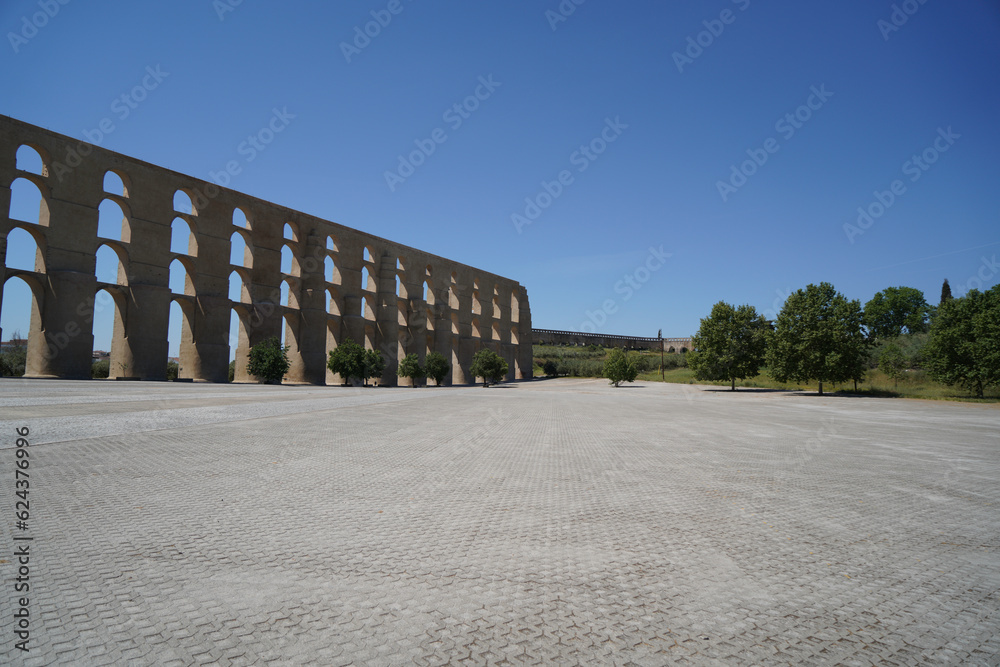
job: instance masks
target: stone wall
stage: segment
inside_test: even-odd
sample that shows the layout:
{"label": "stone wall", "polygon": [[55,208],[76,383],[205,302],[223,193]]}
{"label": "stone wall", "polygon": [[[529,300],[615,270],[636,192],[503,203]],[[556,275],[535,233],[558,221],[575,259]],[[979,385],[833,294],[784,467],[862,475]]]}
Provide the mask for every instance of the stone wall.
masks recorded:
{"label": "stone wall", "polygon": [[[33,292],[26,375],[37,377],[90,378],[95,305],[115,308],[111,360],[112,374],[151,380],[166,379],[170,306],[176,301],[182,313],[179,377],[221,383],[227,379],[231,343],[236,346],[236,381],[252,381],[245,369],[250,346],[284,331],[291,365],[286,381],[320,384],[341,382],[326,369],[327,353],[347,337],[384,353],[388,363],[380,384],[395,385],[398,360],[407,353],[441,352],[452,365],[451,384],[472,383],[469,369],[474,352],[487,346],[509,361],[509,379],[531,378],[531,319],[527,291],[515,281],[181,174],[6,117],[0,119],[0,257],[6,258],[8,234],[17,228],[29,233],[37,247],[34,270],[2,268],[3,285],[12,278],[21,278]],[[20,178],[31,183],[41,196],[37,222],[10,218],[11,185]],[[103,246],[112,250],[120,263],[116,282],[97,282],[97,254]],[[99,218],[111,205],[121,212],[121,230],[99,231]],[[17,168],[16,157],[30,150],[36,151],[44,167],[36,173]],[[190,232],[187,252],[171,252],[171,232],[179,225]],[[171,270],[185,272],[184,293],[170,291]],[[230,263],[233,248],[244,248],[242,262]],[[230,322],[233,311],[239,320],[238,333],[231,337]],[[231,281],[238,282],[239,298],[230,300]],[[185,203],[175,210],[178,190]]]}

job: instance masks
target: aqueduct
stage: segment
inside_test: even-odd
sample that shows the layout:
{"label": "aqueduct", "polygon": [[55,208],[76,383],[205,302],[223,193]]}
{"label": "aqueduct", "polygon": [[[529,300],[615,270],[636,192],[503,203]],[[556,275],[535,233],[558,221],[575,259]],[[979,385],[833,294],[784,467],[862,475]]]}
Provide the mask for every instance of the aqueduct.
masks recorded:
{"label": "aqueduct", "polygon": [[634,349],[662,350],[668,353],[682,353],[693,349],[690,337],[670,338],[642,337],[543,329],[533,329],[533,340],[534,344],[569,345],[595,345],[606,348],[623,347]]}
{"label": "aqueduct", "polygon": [[[439,352],[452,364],[451,384],[470,383],[471,356],[480,348],[491,348],[507,360],[510,380],[532,377],[532,328],[527,292],[518,282],[88,144],[14,119],[0,116],[0,209],[6,212],[0,229],[3,282],[16,278],[28,284],[32,297],[26,377],[91,378],[95,300],[104,291],[115,309],[110,366],[121,375],[150,380],[166,379],[169,312],[176,301],[182,314],[178,377],[210,382],[226,382],[231,351],[230,320],[234,311],[238,319],[235,356],[236,381],[252,381],[245,368],[250,346],[283,332],[291,365],[286,381],[322,384],[342,381],[326,369],[327,353],[347,337],[384,353],[388,363],[380,384],[395,385],[398,360],[405,354]],[[34,267],[8,267],[8,235],[27,232],[36,247]],[[37,192],[39,203],[36,221],[15,219],[11,212],[12,186]],[[117,262],[117,280],[99,280],[96,272],[99,253]],[[183,273],[183,288],[171,291],[171,273]],[[23,156],[35,158],[43,166],[33,171],[21,164]],[[179,230],[188,236],[186,247],[170,247]]]}

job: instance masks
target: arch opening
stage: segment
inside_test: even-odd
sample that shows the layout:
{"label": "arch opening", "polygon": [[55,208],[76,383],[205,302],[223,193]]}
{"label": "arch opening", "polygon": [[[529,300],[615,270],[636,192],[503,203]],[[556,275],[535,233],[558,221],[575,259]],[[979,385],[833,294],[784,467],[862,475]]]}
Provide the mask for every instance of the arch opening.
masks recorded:
{"label": "arch opening", "polygon": [[37,296],[26,280],[18,276],[13,276],[5,281],[2,290],[2,312],[0,312],[0,341],[0,375],[7,377],[19,377],[26,374],[29,339],[38,334],[30,331],[30,323],[38,320],[40,311]]}
{"label": "arch opening", "polygon": [[250,222],[244,210],[240,207],[236,207],[233,212],[233,225],[240,228],[250,229]]}
{"label": "arch opening", "polygon": [[103,183],[103,190],[105,193],[129,198],[128,189],[124,179],[121,174],[113,170],[107,170],[104,176]]}
{"label": "arch opening", "polygon": [[47,176],[46,164],[41,155],[35,148],[27,144],[23,144],[17,148],[15,156],[15,168],[19,170],[36,174],[42,176]]}
{"label": "arch opening", "polygon": [[169,265],[169,277],[168,284],[172,293],[179,294],[194,295],[194,287],[192,278],[185,263],[176,257]]}
{"label": "arch opening", "polygon": [[187,378],[192,377],[192,369],[187,367],[192,362],[191,351],[194,342],[189,313],[176,299],[171,301],[168,319],[168,340],[167,361],[168,367],[171,361],[178,365],[178,378]]}
{"label": "arch opening", "polygon": [[175,212],[195,216],[197,212],[188,193],[181,189],[178,189],[173,196],[173,208]]}
{"label": "arch opening", "polygon": [[230,238],[230,257],[229,261],[231,265],[249,268],[253,268],[253,250],[243,232],[238,231],[234,231]]}
{"label": "arch opening", "polygon": [[285,274],[296,277],[300,275],[300,269],[298,260],[291,245],[286,243],[281,247],[281,260],[280,271]]}
{"label": "arch opening", "polygon": [[130,239],[128,216],[119,203],[111,199],[104,199],[99,206],[98,230],[97,234],[98,238],[126,242]]}
{"label": "arch opening", "polygon": [[134,369],[129,368],[129,362],[125,355],[125,327],[123,305],[120,294],[114,294],[106,288],[100,288],[94,296],[92,319],[93,347],[92,357],[93,369],[92,375],[104,377],[129,377],[133,375]]}
{"label": "arch opening", "polygon": [[13,220],[40,225],[48,225],[48,211],[47,204],[40,188],[29,179],[21,177],[14,180],[10,185],[11,195],[8,216]]}
{"label": "arch opening", "polygon": [[294,307],[293,291],[289,279],[282,280],[280,287],[280,296],[279,305],[285,307]]}
{"label": "arch opening", "polygon": [[329,256],[324,258],[324,278],[327,283],[339,285],[341,284],[341,277],[340,272],[333,258]]}
{"label": "arch opening", "polygon": [[170,252],[183,255],[193,256],[197,256],[197,243],[192,224],[188,221],[179,217],[175,217],[171,224],[171,239]]}
{"label": "arch opening", "polygon": [[249,287],[241,272],[234,270],[229,274],[229,281],[228,298],[232,301],[241,303],[250,304],[251,302]]}
{"label": "arch opening", "polygon": [[116,250],[107,244],[101,244],[98,248],[96,255],[96,278],[99,283],[103,283],[123,285],[128,285],[127,274],[127,269],[122,259]]}
{"label": "arch opening", "polygon": [[44,255],[35,237],[27,231],[21,228],[14,228],[7,234],[7,244],[5,258],[5,266],[9,269],[17,269],[35,272],[44,273]]}
{"label": "arch opening", "polygon": [[342,311],[339,293],[331,288],[326,291],[327,295],[327,300],[326,309],[327,313],[331,315],[340,316]]}

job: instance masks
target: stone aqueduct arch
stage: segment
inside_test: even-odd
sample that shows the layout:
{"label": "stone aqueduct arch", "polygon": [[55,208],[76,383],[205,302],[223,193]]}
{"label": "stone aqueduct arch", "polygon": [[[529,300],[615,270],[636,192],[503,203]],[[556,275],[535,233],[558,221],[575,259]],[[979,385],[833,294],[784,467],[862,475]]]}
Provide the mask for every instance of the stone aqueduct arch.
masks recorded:
{"label": "stone aqueduct arch", "polygon": [[[327,352],[348,337],[385,353],[388,363],[380,384],[395,385],[398,358],[408,353],[441,352],[452,364],[451,384],[471,383],[471,356],[482,347],[493,349],[509,362],[509,379],[531,378],[531,314],[526,290],[515,281],[100,148],[6,117],[0,117],[0,256],[6,258],[8,234],[17,228],[29,232],[39,250],[33,271],[2,266],[3,283],[18,276],[29,286],[33,299],[26,377],[90,378],[91,374],[95,296],[105,290],[115,308],[111,366],[139,379],[166,379],[170,304],[177,301],[183,314],[179,377],[223,383],[228,375],[231,312],[239,317],[236,381],[250,381],[245,364],[251,346],[284,330],[291,366],[286,380],[316,384],[340,382],[326,368]],[[37,224],[10,218],[11,186],[19,178],[31,182],[42,195]],[[121,239],[98,237],[100,207],[110,200],[122,210]],[[116,284],[98,282],[95,272],[98,248],[109,247],[121,263]],[[179,219],[192,230],[187,253],[170,252],[172,226]],[[43,165],[40,174],[17,168],[16,157],[24,145],[38,153]],[[170,292],[171,264],[177,261],[187,275],[184,295]],[[229,262],[233,242],[245,245],[243,265]],[[175,211],[174,199],[182,191],[192,203],[191,210]],[[230,301],[230,278],[240,281],[239,299]],[[105,181],[114,182],[121,192],[106,192]]]}

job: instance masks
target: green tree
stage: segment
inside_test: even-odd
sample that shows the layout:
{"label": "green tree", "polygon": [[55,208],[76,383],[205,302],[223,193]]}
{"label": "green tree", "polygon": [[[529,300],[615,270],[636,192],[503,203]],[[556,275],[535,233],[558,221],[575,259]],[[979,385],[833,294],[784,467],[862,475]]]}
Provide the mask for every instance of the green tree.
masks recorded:
{"label": "green tree", "polygon": [[351,377],[360,380],[365,380],[365,350],[361,345],[350,339],[346,339],[333,350],[329,352],[327,366],[332,372],[340,375],[346,384],[350,383]]}
{"label": "green tree", "polygon": [[105,379],[109,377],[110,371],[110,361],[106,359],[93,363],[92,368],[92,378],[97,379]]}
{"label": "green tree", "polygon": [[278,337],[271,337],[255,345],[250,349],[247,370],[249,374],[257,377],[259,382],[274,383],[279,383],[287,372],[290,366],[287,354],[290,346],[282,346]]}
{"label": "green tree", "polygon": [[543,366],[543,372],[546,376],[551,377],[556,377],[559,373],[557,364],[552,360],[546,360]]}
{"label": "green tree", "polygon": [[1000,384],[1000,284],[985,292],[971,290],[964,296],[943,302],[931,327],[929,339],[922,351],[922,363],[932,378],[948,385],[959,385],[981,398],[986,387]]}
{"label": "green tree", "polygon": [[945,278],[942,285],[941,294],[940,298],[939,305],[940,306],[949,301],[953,298],[950,286],[947,278]]}
{"label": "green tree", "polygon": [[417,353],[409,353],[399,363],[397,371],[397,375],[401,377],[410,378],[415,387],[421,378],[425,378],[427,374],[424,368],[420,365]]}
{"label": "green tree", "polygon": [[687,365],[695,371],[695,379],[715,381],[726,380],[731,382],[731,390],[735,390],[735,380],[756,377],[765,360],[768,339],[771,328],[769,323],[762,315],[758,315],[753,306],[745,305],[735,308],[731,305],[721,301],[713,306],[710,316],[701,320],[699,332],[691,338],[694,351],[687,354]]}
{"label": "green tree", "polygon": [[863,374],[869,344],[862,332],[862,311],[859,300],[848,300],[829,283],[823,282],[817,286],[812,284],[789,295],[778,316],[767,354],[767,361],[772,378],[780,382],[818,380],[819,394],[823,394],[823,382],[839,383],[849,380],[860,380]]}
{"label": "green tree", "polygon": [[373,350],[365,350],[363,359],[364,385],[367,386],[368,379],[380,378],[382,375],[386,366],[386,360],[380,351]]}
{"label": "green tree", "polygon": [[427,376],[435,380],[436,385],[440,386],[450,370],[450,366],[444,356],[437,352],[430,352],[425,359],[425,368]]}
{"label": "green tree", "polygon": [[502,381],[506,377],[508,370],[508,363],[504,359],[488,348],[484,348],[475,353],[470,370],[473,377],[482,377],[484,389],[491,383],[497,384]]}
{"label": "green tree", "polygon": [[885,345],[879,350],[878,359],[878,368],[888,377],[894,380],[894,389],[898,387],[898,380],[902,378],[908,366],[906,357],[905,357],[901,348],[895,342],[890,342]]}
{"label": "green tree", "polygon": [[14,376],[19,377],[24,375],[26,367],[27,346],[20,344],[14,346],[13,342],[23,340],[20,331],[15,330],[10,339],[10,346],[5,349],[0,354],[0,376],[10,377]]}
{"label": "green tree", "polygon": [[864,307],[863,322],[869,333],[869,337],[875,339],[894,338],[906,333],[920,333],[927,330],[930,313],[930,309],[921,291],[911,287],[889,287],[877,293]]}
{"label": "green tree", "polygon": [[[168,361],[167,365],[166,378],[169,382],[177,379],[179,372],[179,366],[178,362],[174,361]],[[232,368],[235,362],[231,362],[230,367]]]}
{"label": "green tree", "polygon": [[624,348],[614,348],[609,353],[604,363],[603,376],[608,379],[613,386],[618,387],[622,381],[634,382],[638,374],[638,370],[634,359],[628,354]]}

